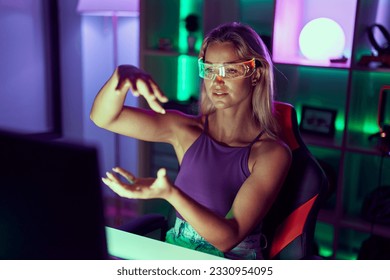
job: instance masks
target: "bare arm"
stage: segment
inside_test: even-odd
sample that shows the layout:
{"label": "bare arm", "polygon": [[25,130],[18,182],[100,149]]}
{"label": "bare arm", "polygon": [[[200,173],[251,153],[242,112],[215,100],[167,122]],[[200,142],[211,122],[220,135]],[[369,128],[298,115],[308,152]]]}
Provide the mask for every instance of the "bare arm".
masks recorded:
{"label": "bare arm", "polygon": [[291,156],[288,149],[278,144],[270,144],[266,149],[261,152],[262,156],[257,158],[252,170],[252,174],[244,183],[236,197],[232,208],[234,217],[230,218],[219,217],[206,208],[195,201],[170,183],[165,175],[165,171],[162,168],[158,173],[157,179],[151,178],[137,178],[133,175],[122,169],[115,169],[114,171],[125,176],[129,180],[134,182],[134,184],[124,184],[119,181],[115,175],[108,173],[107,178],[103,178],[103,182],[105,183],[117,193],[123,197],[147,199],[152,198],[162,198],[167,200],[199,234],[221,251],[225,252],[230,250],[245,238],[264,217],[274,201],[278,193],[290,166]]}
{"label": "bare arm", "polygon": [[[191,224],[197,232],[217,248],[225,253],[230,250],[248,236],[264,217],[275,200],[287,174],[290,165],[291,157],[289,150],[281,146],[276,147],[271,143],[272,148],[267,151],[263,151],[254,164],[251,174],[240,189],[233,203],[232,210],[233,214],[233,218],[224,218],[211,214],[208,209],[202,209],[197,203],[181,194],[177,195],[173,195],[167,199],[179,212],[187,222]],[[176,188],[174,192],[179,192]]]}

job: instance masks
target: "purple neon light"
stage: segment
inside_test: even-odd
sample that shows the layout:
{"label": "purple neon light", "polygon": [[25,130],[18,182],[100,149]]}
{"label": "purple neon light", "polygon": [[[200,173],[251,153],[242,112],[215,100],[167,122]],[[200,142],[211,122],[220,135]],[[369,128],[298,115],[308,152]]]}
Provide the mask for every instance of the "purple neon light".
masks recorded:
{"label": "purple neon light", "polygon": [[[299,44],[299,35],[303,27],[310,21],[317,18],[323,17],[331,19],[337,22],[343,29],[345,36],[345,47],[344,54],[347,58],[351,58],[352,47],[355,16],[357,4],[357,0],[318,0],[314,1],[310,0],[276,0],[273,42],[273,61],[281,63],[287,63],[309,65],[330,65],[330,62],[325,62],[311,61],[307,59],[300,53]],[[347,63],[340,65],[340,67],[350,67],[350,59]]]}

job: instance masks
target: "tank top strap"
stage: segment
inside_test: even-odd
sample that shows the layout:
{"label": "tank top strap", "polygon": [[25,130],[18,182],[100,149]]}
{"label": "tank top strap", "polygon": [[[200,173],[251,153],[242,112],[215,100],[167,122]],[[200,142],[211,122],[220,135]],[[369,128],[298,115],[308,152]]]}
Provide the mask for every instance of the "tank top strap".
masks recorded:
{"label": "tank top strap", "polygon": [[251,146],[256,142],[257,142],[260,137],[265,133],[265,130],[262,130],[254,139],[250,144],[249,146]]}

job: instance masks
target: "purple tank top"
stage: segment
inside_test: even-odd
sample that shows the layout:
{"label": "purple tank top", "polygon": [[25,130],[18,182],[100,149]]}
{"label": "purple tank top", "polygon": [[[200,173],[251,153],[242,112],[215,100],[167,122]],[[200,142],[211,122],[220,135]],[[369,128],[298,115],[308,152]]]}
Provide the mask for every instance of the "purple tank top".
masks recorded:
{"label": "purple tank top", "polygon": [[[248,159],[252,145],[259,139],[263,132],[262,132],[248,145],[244,147],[231,147],[220,144],[207,135],[207,120],[206,118],[205,129],[201,134],[185,153],[183,157],[179,172],[175,181],[175,185],[185,193],[201,204],[220,216],[225,217],[231,208],[236,195],[243,183],[248,177],[250,173],[248,166]],[[178,212],[178,217],[182,218]]]}

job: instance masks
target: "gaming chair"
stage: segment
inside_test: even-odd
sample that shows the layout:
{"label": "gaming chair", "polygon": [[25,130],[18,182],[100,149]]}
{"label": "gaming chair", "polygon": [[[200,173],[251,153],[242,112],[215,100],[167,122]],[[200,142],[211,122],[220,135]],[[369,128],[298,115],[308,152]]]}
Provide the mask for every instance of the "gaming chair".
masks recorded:
{"label": "gaming chair", "polygon": [[282,132],[282,137],[286,144],[290,147],[292,154],[292,163],[290,169],[283,186],[275,202],[266,216],[264,220],[263,231],[267,239],[268,245],[264,252],[264,256],[268,259],[310,259],[314,258],[314,234],[316,222],[319,210],[322,205],[328,189],[328,181],[326,176],[320,165],[312,155],[303,141],[299,130],[295,108],[291,104],[280,102],[275,102],[275,110]]}

